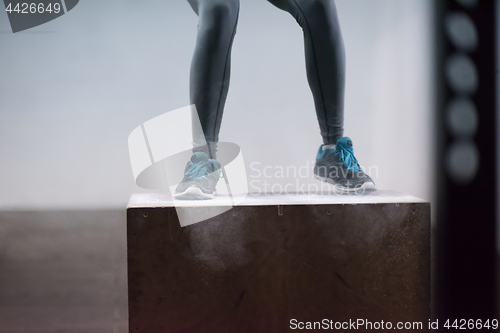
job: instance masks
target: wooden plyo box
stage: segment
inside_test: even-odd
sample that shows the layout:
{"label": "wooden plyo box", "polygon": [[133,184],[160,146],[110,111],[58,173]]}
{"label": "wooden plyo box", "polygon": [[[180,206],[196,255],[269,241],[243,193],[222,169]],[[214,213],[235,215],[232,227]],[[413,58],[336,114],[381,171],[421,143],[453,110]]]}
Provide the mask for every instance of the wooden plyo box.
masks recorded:
{"label": "wooden plyo box", "polygon": [[[430,314],[430,204],[414,197],[385,191],[377,191],[370,195],[355,196],[269,195],[248,196],[241,204],[222,214],[205,221],[184,227],[180,226],[174,202],[158,194],[137,194],[132,196],[127,209],[129,329],[131,333],[202,332],[294,332],[293,323],[321,322],[330,324],[361,320],[374,324],[391,322],[394,331],[398,322],[422,322],[422,328],[408,331],[426,331]],[[210,205],[231,205],[222,198],[213,200]],[[200,210],[208,207],[191,207],[185,201],[183,209]],[[371,331],[370,326],[358,326],[359,331]]]}

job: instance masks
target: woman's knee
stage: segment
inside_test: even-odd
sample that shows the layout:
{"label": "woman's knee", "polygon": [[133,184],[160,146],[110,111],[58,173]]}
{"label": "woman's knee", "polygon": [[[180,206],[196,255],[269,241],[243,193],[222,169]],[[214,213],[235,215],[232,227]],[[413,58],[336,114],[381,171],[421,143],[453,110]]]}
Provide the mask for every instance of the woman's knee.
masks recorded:
{"label": "woman's knee", "polygon": [[238,15],[239,9],[239,0],[208,0],[201,3],[199,9],[202,13],[199,13],[209,19],[213,23],[218,24],[231,23],[236,23]]}

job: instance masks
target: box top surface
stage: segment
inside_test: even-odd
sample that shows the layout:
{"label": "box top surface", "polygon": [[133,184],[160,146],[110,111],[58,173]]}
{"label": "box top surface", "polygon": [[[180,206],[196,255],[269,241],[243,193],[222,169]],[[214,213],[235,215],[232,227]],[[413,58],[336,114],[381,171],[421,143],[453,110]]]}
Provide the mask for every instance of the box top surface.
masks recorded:
{"label": "box top surface", "polygon": [[127,208],[149,208],[172,207],[199,207],[216,206],[258,206],[281,205],[321,205],[344,204],[366,204],[389,203],[426,203],[426,201],[413,196],[392,191],[381,190],[358,195],[336,195],[306,194],[302,193],[276,194],[249,194],[245,197],[241,196],[234,196],[232,201],[230,196],[218,196],[214,199],[210,200],[173,200],[169,194],[165,193],[145,193],[133,194],[130,199]]}

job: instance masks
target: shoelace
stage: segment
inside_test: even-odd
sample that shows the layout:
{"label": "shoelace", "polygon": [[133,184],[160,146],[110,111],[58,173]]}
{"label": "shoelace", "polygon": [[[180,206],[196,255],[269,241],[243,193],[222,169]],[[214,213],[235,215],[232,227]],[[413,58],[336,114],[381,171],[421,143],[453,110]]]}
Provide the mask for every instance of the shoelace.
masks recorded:
{"label": "shoelace", "polygon": [[[189,179],[206,179],[206,175],[210,172],[208,172],[208,164],[212,165],[212,170],[216,170],[216,164],[212,161],[201,161],[197,163],[190,162],[192,167],[187,171],[185,173],[185,177]],[[224,176],[221,169],[217,167],[218,174],[220,178],[223,178]]]}
{"label": "shoelace", "polygon": [[342,162],[337,163],[340,165],[344,165],[347,169],[347,170],[357,172],[361,171],[357,160],[353,153],[353,149],[351,148],[347,148],[341,145],[337,145],[337,149],[335,150],[332,149],[327,155],[328,156],[334,153],[335,155],[339,157]]}

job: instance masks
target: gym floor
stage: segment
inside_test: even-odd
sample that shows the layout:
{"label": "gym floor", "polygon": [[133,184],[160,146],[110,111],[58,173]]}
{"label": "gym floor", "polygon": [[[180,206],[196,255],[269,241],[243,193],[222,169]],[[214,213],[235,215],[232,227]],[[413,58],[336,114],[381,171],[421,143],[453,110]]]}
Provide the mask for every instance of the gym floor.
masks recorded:
{"label": "gym floor", "polygon": [[127,332],[126,229],[126,211],[90,211],[0,212],[0,332],[5,333],[27,332],[36,333],[70,332],[72,333]]}

